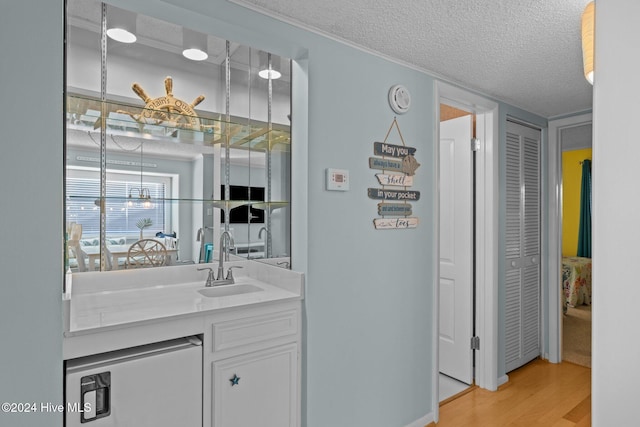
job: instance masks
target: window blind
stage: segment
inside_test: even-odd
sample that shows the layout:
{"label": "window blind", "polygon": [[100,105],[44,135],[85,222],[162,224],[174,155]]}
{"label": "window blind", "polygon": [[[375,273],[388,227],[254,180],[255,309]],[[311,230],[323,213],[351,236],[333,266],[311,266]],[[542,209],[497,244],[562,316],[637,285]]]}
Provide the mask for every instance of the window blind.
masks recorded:
{"label": "window blind", "polygon": [[[135,226],[139,219],[150,218],[153,223],[151,227],[145,228],[145,234],[152,235],[159,231],[170,230],[170,224],[166,224],[167,218],[167,208],[164,200],[167,196],[167,184],[163,178],[159,178],[159,182],[151,182],[144,180],[143,187],[148,189],[151,197],[151,207],[145,207],[137,201],[138,190],[141,186],[139,181],[134,180],[133,176],[124,175],[114,179],[107,176],[105,205],[106,213],[106,238],[124,236],[134,238],[138,238],[140,230]],[[66,183],[66,216],[67,222],[75,222],[83,225],[83,237],[97,237],[100,233],[100,214],[99,207],[96,203],[100,195],[100,178],[67,176]],[[133,205],[130,207],[128,196],[131,191]]]}

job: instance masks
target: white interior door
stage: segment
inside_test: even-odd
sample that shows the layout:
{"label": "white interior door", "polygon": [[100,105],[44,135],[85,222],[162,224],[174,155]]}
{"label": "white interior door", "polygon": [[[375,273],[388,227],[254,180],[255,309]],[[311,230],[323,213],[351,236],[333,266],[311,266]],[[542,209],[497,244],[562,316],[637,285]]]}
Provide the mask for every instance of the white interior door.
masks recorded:
{"label": "white interior door", "polygon": [[468,384],[473,382],[472,352],[470,343],[472,335],[472,259],[473,255],[472,234],[473,207],[472,202],[472,156],[471,145],[472,115],[440,122],[440,239],[439,322],[439,368],[440,372]]}

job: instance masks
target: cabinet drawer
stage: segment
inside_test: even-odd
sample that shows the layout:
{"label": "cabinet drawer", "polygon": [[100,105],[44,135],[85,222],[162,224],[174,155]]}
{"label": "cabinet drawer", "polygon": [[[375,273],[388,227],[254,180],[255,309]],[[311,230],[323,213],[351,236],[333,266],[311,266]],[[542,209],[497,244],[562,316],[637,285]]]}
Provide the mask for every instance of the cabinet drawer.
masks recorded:
{"label": "cabinet drawer", "polygon": [[296,309],[286,311],[221,322],[212,325],[213,331],[213,352],[216,352],[232,348],[266,341],[285,336],[297,334],[298,330],[298,313]]}

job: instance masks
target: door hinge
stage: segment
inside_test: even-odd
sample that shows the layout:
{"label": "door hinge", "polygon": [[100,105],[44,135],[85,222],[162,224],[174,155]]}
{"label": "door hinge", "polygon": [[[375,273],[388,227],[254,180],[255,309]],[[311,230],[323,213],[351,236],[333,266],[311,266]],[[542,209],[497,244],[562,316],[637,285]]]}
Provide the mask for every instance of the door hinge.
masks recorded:
{"label": "door hinge", "polygon": [[477,336],[475,336],[471,338],[471,349],[474,350],[479,350],[480,348],[480,338]]}
{"label": "door hinge", "polygon": [[474,152],[476,152],[480,150],[480,140],[477,138],[472,138],[471,141],[471,150]]}

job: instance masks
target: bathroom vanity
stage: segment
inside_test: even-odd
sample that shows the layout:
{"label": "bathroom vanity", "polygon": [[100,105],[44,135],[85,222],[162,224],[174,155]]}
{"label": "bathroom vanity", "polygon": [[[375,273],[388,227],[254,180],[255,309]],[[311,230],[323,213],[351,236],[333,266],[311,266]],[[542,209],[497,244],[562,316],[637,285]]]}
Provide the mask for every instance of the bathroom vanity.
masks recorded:
{"label": "bathroom vanity", "polygon": [[[300,425],[301,302],[303,297],[303,274],[286,269],[252,261],[227,262],[225,267],[234,266],[235,284],[206,287],[207,271],[198,271],[199,265],[188,265],[169,268],[75,274],[72,298],[65,300],[65,317],[64,358],[68,366],[84,358],[174,340],[185,337],[195,337],[201,341],[202,426],[227,427],[256,425],[279,427]],[[96,421],[96,426],[113,425],[104,417]],[[79,418],[82,414],[68,413],[66,417]],[[162,408],[139,408],[154,411]],[[80,385],[66,383],[67,388]],[[173,412],[181,408],[168,408]]]}

